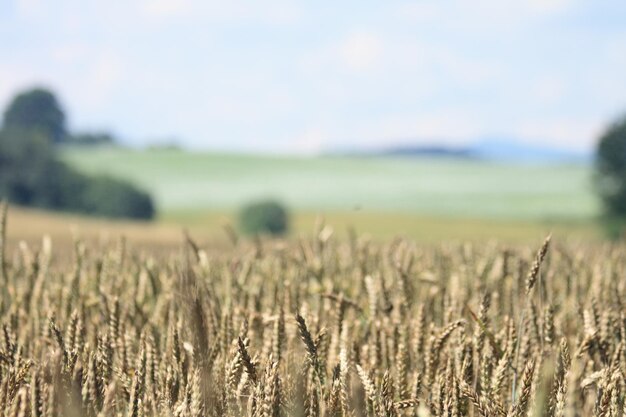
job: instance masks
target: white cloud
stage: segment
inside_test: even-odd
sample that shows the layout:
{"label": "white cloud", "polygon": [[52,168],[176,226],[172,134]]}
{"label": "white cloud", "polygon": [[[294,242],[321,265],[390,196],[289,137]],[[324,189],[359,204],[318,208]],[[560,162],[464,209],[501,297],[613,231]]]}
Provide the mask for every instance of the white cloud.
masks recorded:
{"label": "white cloud", "polygon": [[46,24],[55,21],[55,29],[84,29],[105,24],[108,29],[121,28],[141,31],[155,24],[179,23],[189,25],[202,23],[227,25],[245,22],[272,25],[288,25],[296,23],[302,15],[302,4],[296,0],[271,0],[263,2],[244,0],[221,1],[217,0],[115,0],[102,1],[94,0],[55,0],[51,1],[37,0],[14,0],[18,18]]}
{"label": "white cloud", "polygon": [[489,84],[493,84],[503,71],[502,65],[496,62],[483,58],[482,59],[469,57],[462,52],[444,47],[431,47],[422,49],[427,55],[425,64],[430,66],[440,78],[448,77],[461,85],[465,87],[474,87]]}
{"label": "white cloud", "polygon": [[137,9],[138,17],[142,19],[156,20],[162,22],[184,18],[186,23],[200,20],[213,22],[218,21],[224,24],[239,22],[256,22],[279,25],[295,23],[301,17],[301,9],[300,4],[292,0],[276,0],[265,2],[254,2],[243,0],[220,1],[216,0],[143,0]]}
{"label": "white cloud", "polygon": [[[371,32],[362,31],[349,33],[324,46],[304,52],[300,61],[300,67],[303,72],[315,76],[318,82],[324,82],[342,73],[372,77],[372,81],[382,81],[398,75],[409,78],[411,88],[420,85],[423,92],[439,88],[439,81],[448,85],[451,80],[460,85],[475,87],[493,81],[495,77],[499,77],[502,70],[501,65],[488,59],[468,56],[467,51],[459,51],[444,44],[436,44],[417,39],[393,36],[384,36]],[[342,90],[342,86],[336,86],[338,90]],[[370,87],[375,88],[374,82]]]}
{"label": "white cloud", "polygon": [[551,15],[560,14],[566,12],[571,9],[575,6],[575,2],[572,0],[529,0],[521,3],[526,3],[528,8],[532,11],[538,14],[543,15]]}
{"label": "white cloud", "polygon": [[[15,0],[14,16],[7,18],[9,36],[21,40],[0,46],[0,102],[5,101],[18,89],[42,83],[54,88],[79,122],[103,120],[120,125],[110,127],[142,137],[163,131],[182,134],[191,141],[247,147],[293,146],[301,152],[343,144],[378,144],[384,141],[423,138],[458,143],[493,133],[549,141],[574,147],[590,146],[601,127],[626,106],[626,85],[621,80],[626,69],[625,36],[601,26],[602,20],[581,23],[579,18],[567,20],[580,6],[578,0],[451,0],[406,2],[399,8],[392,4],[373,8],[365,2],[357,15],[339,4],[315,6],[296,0],[249,1],[185,0],[92,1],[76,0]],[[147,106],[136,116],[128,117],[130,104]],[[573,40],[589,35],[589,40],[572,47]]]}
{"label": "white cloud", "polygon": [[327,150],[331,144],[329,143],[330,135],[326,131],[321,128],[311,128],[306,130],[294,139],[292,144],[288,150],[300,154],[319,154],[319,153]]}
{"label": "white cloud", "polygon": [[3,110],[12,98],[12,97],[19,89],[24,88],[33,83],[37,78],[33,76],[32,71],[28,68],[27,68],[5,63],[0,63],[0,79],[2,79],[2,83],[0,83],[0,106]]}
{"label": "white cloud", "polygon": [[467,30],[474,32],[489,32],[494,30],[509,31],[526,27],[535,20],[559,16],[574,10],[578,5],[575,0],[512,0],[508,1],[494,0],[476,0],[472,1],[458,0],[442,0],[435,2],[429,2],[411,1],[400,4],[396,10],[396,15],[402,19],[429,25],[436,24],[440,27]]}
{"label": "white cloud", "polygon": [[72,41],[55,45],[50,48],[50,54],[53,60],[54,60],[61,65],[74,65],[88,57],[91,53],[92,48],[86,42],[78,41]]}
{"label": "white cloud", "polygon": [[582,151],[590,149],[593,147],[606,122],[605,120],[601,120],[573,118],[561,118],[530,119],[520,122],[515,128],[516,134],[522,139],[527,141],[545,144],[546,140],[549,140],[551,145]]}
{"label": "white cloud", "polygon": [[437,111],[429,111],[388,114],[362,121],[358,126],[342,124],[339,120],[333,127],[327,125],[328,143],[336,143],[340,140],[346,140],[348,145],[370,148],[399,144],[414,144],[418,142],[431,144],[436,143],[444,143],[450,145],[466,143],[480,135],[484,132],[484,121],[464,109],[448,108]]}
{"label": "white cloud", "polygon": [[550,105],[555,104],[564,98],[567,91],[567,86],[565,81],[561,77],[549,76],[544,76],[535,82],[531,87],[530,94],[540,103]]}
{"label": "white cloud", "polygon": [[339,44],[337,48],[338,55],[343,65],[349,69],[357,72],[366,71],[376,67],[380,64],[380,60],[383,54],[384,47],[381,39],[373,34],[369,33],[355,33],[350,35]]}
{"label": "white cloud", "polygon": [[382,38],[373,33],[361,31],[349,33],[327,44],[305,51],[300,60],[300,68],[306,73],[331,75],[334,71],[340,70],[344,72],[355,74],[366,74],[381,68],[383,57],[387,47]]}
{"label": "white cloud", "polygon": [[174,16],[185,15],[191,12],[194,6],[191,0],[145,0],[140,3],[140,10],[147,16],[157,18],[165,18]]}
{"label": "white cloud", "polygon": [[122,59],[116,55],[111,53],[102,53],[94,62],[85,79],[87,83],[91,85],[90,94],[91,100],[95,103],[102,104],[108,95],[122,80],[124,76],[124,63]]}
{"label": "white cloud", "polygon": [[30,18],[41,14],[44,9],[44,5],[42,0],[16,0],[15,2],[16,10],[19,16],[25,18]]}

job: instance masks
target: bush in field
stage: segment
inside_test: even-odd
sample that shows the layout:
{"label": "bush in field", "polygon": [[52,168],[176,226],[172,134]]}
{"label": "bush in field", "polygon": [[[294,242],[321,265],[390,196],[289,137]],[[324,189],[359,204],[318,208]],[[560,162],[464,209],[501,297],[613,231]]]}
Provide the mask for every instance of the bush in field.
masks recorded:
{"label": "bush in field", "polygon": [[612,234],[617,235],[623,231],[626,220],[626,116],[609,127],[599,140],[595,164],[595,181],[596,189],[604,205],[606,222]]}
{"label": "bush in field", "polygon": [[279,203],[275,201],[269,200],[254,202],[245,206],[241,211],[240,216],[240,224],[243,231],[248,234],[265,234],[280,235],[286,233],[288,229],[288,214],[286,209]]}

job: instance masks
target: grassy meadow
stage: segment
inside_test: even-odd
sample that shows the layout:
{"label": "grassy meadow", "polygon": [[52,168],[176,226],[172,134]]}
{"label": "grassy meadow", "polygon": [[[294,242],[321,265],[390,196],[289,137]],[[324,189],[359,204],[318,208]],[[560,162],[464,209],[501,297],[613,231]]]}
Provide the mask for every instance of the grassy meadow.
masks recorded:
{"label": "grassy meadow", "polygon": [[[497,239],[502,242],[517,244],[536,240],[550,233],[562,239],[581,241],[602,241],[602,234],[592,223],[580,222],[563,223],[558,222],[511,221],[453,218],[404,214],[374,213],[361,212],[351,213],[332,212],[321,215],[315,212],[295,211],[290,220],[291,236],[296,238],[309,236],[321,220],[333,226],[336,236],[344,238],[355,232],[372,240],[382,242],[401,236],[427,245],[444,241],[466,241],[483,242]],[[55,213],[12,206],[8,209],[11,217],[7,230],[9,246],[14,247],[22,240],[30,244],[39,244],[44,234],[63,247],[70,246],[77,237],[100,246],[117,241],[123,236],[130,244],[147,249],[178,247],[184,238],[183,230],[187,229],[190,234],[203,245],[215,248],[231,247],[227,226],[237,227],[237,216],[229,211],[220,212],[208,211],[193,214],[178,214],[168,215],[156,222],[143,222],[100,219],[64,213]]]}
{"label": "grassy meadow", "polygon": [[597,202],[591,191],[589,167],[584,165],[515,165],[456,159],[338,157],[252,156],[166,150],[142,151],[117,148],[70,148],[63,151],[62,158],[86,173],[104,173],[130,180],[150,191],[163,215],[208,211],[231,211],[254,198],[275,197],[291,208],[303,211],[350,212],[358,210],[374,213],[394,213],[444,217],[539,221],[561,220],[568,221],[587,220],[597,213]]}
{"label": "grassy meadow", "polygon": [[129,180],[147,189],[155,198],[159,211],[159,230],[176,230],[161,235],[179,237],[180,226],[189,227],[200,239],[207,235],[220,235],[223,224],[236,225],[238,209],[250,200],[271,197],[284,202],[292,212],[292,236],[310,233],[320,215],[341,234],[352,228],[378,240],[401,235],[423,242],[447,240],[480,240],[496,238],[511,242],[534,240],[549,233],[582,239],[594,239],[601,236],[593,221],[598,212],[598,204],[591,190],[591,169],[585,165],[509,165],[502,163],[454,159],[403,158],[260,156],[189,152],[171,149],[139,150],[116,148],[70,148],[62,150],[62,158],[85,173],[110,175]]}

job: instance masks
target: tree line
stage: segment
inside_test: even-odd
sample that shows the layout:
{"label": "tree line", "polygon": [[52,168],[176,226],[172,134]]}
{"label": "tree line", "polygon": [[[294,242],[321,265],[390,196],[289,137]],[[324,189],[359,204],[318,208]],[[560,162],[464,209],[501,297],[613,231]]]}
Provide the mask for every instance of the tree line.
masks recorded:
{"label": "tree line", "polygon": [[[117,218],[151,219],[155,214],[155,206],[149,194],[126,182],[106,176],[88,176],[78,172],[59,159],[57,147],[64,144],[81,145],[114,144],[115,138],[106,132],[90,132],[76,133],[68,131],[65,112],[54,93],[44,88],[33,88],[16,95],[4,111],[0,133],[0,199],[5,199],[14,204]],[[594,188],[603,203],[603,218],[614,236],[623,235],[626,228],[626,116],[609,126],[599,139],[594,161]],[[273,206],[244,210],[241,216],[247,219],[244,228],[257,229],[259,223],[283,224],[282,216]],[[256,215],[263,211],[263,216]]]}
{"label": "tree line", "polygon": [[74,134],[67,129],[65,112],[53,92],[43,88],[34,88],[16,95],[4,111],[0,135],[0,198],[5,199],[14,204],[54,210],[59,210],[113,218],[152,219],[155,214],[155,207],[151,195],[127,182],[105,176],[90,176],[80,173],[63,162],[58,156],[58,146],[62,144],[80,144],[89,145],[115,142],[113,137],[105,133],[86,133]]}

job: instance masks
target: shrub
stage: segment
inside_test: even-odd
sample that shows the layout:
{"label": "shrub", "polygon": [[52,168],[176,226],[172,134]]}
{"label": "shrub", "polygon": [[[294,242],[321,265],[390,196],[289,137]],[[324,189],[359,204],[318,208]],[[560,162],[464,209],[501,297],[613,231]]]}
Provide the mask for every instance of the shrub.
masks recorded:
{"label": "shrub", "polygon": [[266,233],[274,235],[281,235],[288,231],[288,215],[286,210],[279,202],[269,200],[254,202],[247,205],[243,208],[240,214],[240,224],[243,232],[249,234],[261,234]]}

